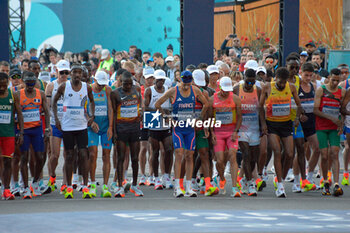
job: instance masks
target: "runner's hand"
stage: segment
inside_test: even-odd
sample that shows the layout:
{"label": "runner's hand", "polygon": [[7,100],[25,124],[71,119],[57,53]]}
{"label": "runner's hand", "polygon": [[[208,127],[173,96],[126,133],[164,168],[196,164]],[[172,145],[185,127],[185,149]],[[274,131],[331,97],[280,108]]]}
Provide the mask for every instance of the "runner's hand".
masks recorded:
{"label": "runner's hand", "polygon": [[16,138],[16,144],[21,145],[23,144],[23,134],[21,133],[20,132]]}
{"label": "runner's hand", "polygon": [[94,132],[94,133],[98,133],[99,131],[99,127],[97,123],[96,122],[92,122],[91,126],[90,126]]}
{"label": "runner's hand", "polygon": [[109,141],[113,136],[113,128],[111,127],[109,127],[107,131],[107,136]]}
{"label": "runner's hand", "polygon": [[59,121],[57,119],[56,121],[56,125],[55,123],[56,128],[60,131],[62,131],[61,125]]}
{"label": "runner's hand", "polygon": [[265,124],[263,124],[261,128],[262,134],[263,135],[268,135],[267,125]]}
{"label": "runner's hand", "polygon": [[236,131],[234,131],[231,136],[231,141],[235,142],[238,138],[238,135]]}
{"label": "runner's hand", "polygon": [[212,137],[212,144],[215,145],[217,144],[216,136],[213,132]]}
{"label": "runner's hand", "polygon": [[338,134],[339,137],[342,133],[343,135],[343,127],[341,126],[337,128]]}
{"label": "runner's hand", "polygon": [[304,122],[303,123],[307,121],[308,119],[308,117],[304,114],[303,113],[300,117],[300,122]]}
{"label": "runner's hand", "polygon": [[208,129],[206,128],[204,128],[204,130],[205,136],[202,138],[209,138],[210,134]]}
{"label": "runner's hand", "polygon": [[299,123],[299,119],[297,117],[294,121],[294,127],[298,127],[300,122]]}
{"label": "runner's hand", "polygon": [[338,126],[339,128],[342,124],[342,123],[340,119],[334,118],[333,117],[332,122]]}

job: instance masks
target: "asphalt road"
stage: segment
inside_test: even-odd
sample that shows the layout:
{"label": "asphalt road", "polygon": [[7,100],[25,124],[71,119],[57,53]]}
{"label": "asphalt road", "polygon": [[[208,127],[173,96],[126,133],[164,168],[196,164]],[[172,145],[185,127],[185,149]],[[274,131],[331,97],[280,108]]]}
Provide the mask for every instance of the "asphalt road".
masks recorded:
{"label": "asphalt road", "polygon": [[[286,183],[287,198],[283,199],[276,198],[273,191],[272,176],[270,176],[267,187],[255,197],[244,196],[234,199],[230,197],[230,184],[226,185],[228,192],[224,195],[219,195],[211,197],[183,198],[177,199],[173,197],[172,190],[154,190],[153,187],[141,186],[145,197],[136,197],[128,191],[125,198],[117,199],[113,197],[108,199],[98,197],[90,200],[84,200],[77,190],[74,194],[74,199],[66,200],[56,191],[50,194],[28,200],[0,201],[0,232],[41,232],[49,230],[51,232],[61,232],[69,230],[71,232],[202,232],[252,232],[256,231],[271,232],[349,232],[350,226],[350,187],[345,187],[343,197],[323,197],[320,191],[313,191],[306,193],[291,193],[292,183]],[[98,186],[98,196],[100,193],[100,186]]]}

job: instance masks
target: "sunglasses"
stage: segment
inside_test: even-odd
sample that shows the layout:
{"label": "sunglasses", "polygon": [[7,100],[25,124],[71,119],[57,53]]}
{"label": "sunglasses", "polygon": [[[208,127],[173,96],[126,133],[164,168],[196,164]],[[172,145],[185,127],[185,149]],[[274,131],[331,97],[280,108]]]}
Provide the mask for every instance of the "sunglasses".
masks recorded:
{"label": "sunglasses", "polygon": [[21,75],[14,75],[10,78],[15,79],[21,79]]}
{"label": "sunglasses", "polygon": [[33,87],[34,87],[36,83],[34,82],[25,82],[26,86]]}
{"label": "sunglasses", "polygon": [[69,71],[60,71],[60,73],[59,71],[60,75],[69,75]]}
{"label": "sunglasses", "polygon": [[251,81],[246,81],[246,84],[249,85],[254,85],[255,83],[255,81],[249,82]]}
{"label": "sunglasses", "polygon": [[273,64],[273,61],[265,61],[266,64]]}

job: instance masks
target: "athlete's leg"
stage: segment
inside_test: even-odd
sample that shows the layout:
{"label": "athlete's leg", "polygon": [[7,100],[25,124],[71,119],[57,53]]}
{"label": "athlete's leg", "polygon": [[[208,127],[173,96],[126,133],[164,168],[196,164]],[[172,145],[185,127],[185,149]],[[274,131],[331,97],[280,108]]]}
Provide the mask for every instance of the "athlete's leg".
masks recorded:
{"label": "athlete's leg", "polygon": [[294,154],[294,147],[293,136],[289,136],[287,137],[283,137],[282,140],[284,150],[284,154],[285,158],[283,168],[283,180],[287,175],[288,171],[291,166],[292,166]]}
{"label": "athlete's leg", "polygon": [[90,162],[89,160],[90,166],[90,174],[91,182],[95,182],[96,180],[95,181],[96,164],[97,159],[98,147],[96,146],[91,146],[87,149],[89,150]]}
{"label": "athlete's leg", "polygon": [[312,176],[315,168],[319,160],[320,154],[319,144],[318,141],[317,136],[315,133],[307,138],[307,140],[312,151],[311,156],[309,160],[308,171],[312,178]]}
{"label": "athlete's leg", "polygon": [[229,155],[230,166],[231,174],[232,183],[232,187],[236,187],[237,174],[238,170],[238,166],[236,156],[237,150],[235,149],[230,148],[228,153]]}
{"label": "athlete's leg", "polygon": [[305,161],[304,144],[304,138],[297,138],[294,140],[296,144],[297,156],[298,165],[301,175],[302,180],[306,179],[305,168]]}
{"label": "athlete's leg", "polygon": [[151,143],[153,153],[152,154],[152,165],[154,173],[154,175],[157,179],[159,176],[159,156],[160,144],[158,140],[152,137],[149,138],[151,139],[149,139]]}
{"label": "athlete's leg", "polygon": [[15,151],[11,163],[12,161],[12,173],[13,181],[16,183],[18,183],[19,170],[20,166],[20,162],[21,156],[20,147],[16,145],[15,147]]}
{"label": "athlete's leg", "polygon": [[[225,157],[224,155],[224,151],[220,151],[215,153],[216,159],[216,168],[220,178],[220,180],[225,180],[224,174],[225,166],[225,161],[226,161],[224,157]],[[232,174],[231,175],[232,177]]]}
{"label": "athlete's leg", "polygon": [[259,152],[260,154],[257,166],[258,166],[258,174],[261,175],[262,175],[264,166],[265,166],[266,161],[267,157],[267,137],[268,136],[264,135],[260,138],[260,143],[259,147],[260,152]]}
{"label": "athlete's leg", "polygon": [[[3,184],[4,188],[2,188],[2,191],[4,191],[4,189],[8,189],[10,188],[11,174],[11,168],[12,158],[8,157],[4,157],[0,156],[0,161],[1,159],[2,161],[3,169],[2,173],[0,173],[2,182],[2,186]],[[0,151],[0,155],[1,155],[1,149]]]}
{"label": "athlete's leg", "polygon": [[145,170],[147,159],[146,152],[147,154],[148,141],[142,140],[144,141],[140,141],[140,150],[139,157],[140,165],[141,175],[145,175]]}
{"label": "athlete's leg", "polygon": [[343,154],[344,171],[344,172],[348,172],[348,168],[350,161],[350,151],[349,147],[350,143],[350,133],[347,133],[346,136],[345,150]]}
{"label": "athlete's leg", "polygon": [[102,151],[103,168],[103,176],[104,182],[103,184],[107,185],[108,183],[110,172],[110,154],[111,150],[109,149],[103,148]]}
{"label": "athlete's leg", "polygon": [[[163,143],[161,141],[160,143],[160,166],[161,174],[163,174],[168,173],[165,167],[165,163],[167,163],[168,163],[168,161],[166,162],[165,159],[166,155],[164,154],[166,153],[164,147]],[[152,167],[152,172],[153,170],[153,165]],[[152,151],[152,147],[150,147],[151,149]],[[167,150],[169,150],[168,148]]]}
{"label": "athlete's leg", "polygon": [[165,138],[164,138],[161,144],[161,148],[163,144],[164,152],[164,173],[169,175],[170,177],[171,172],[173,157],[173,151],[172,138],[173,137],[169,136]]}
{"label": "athlete's leg", "polygon": [[122,179],[125,180],[123,179],[127,179],[127,173],[129,166],[130,158],[129,154],[130,156],[130,145],[127,145],[125,149],[125,153],[123,167],[123,172],[122,170],[123,174]]}
{"label": "athlete's leg", "polygon": [[[240,140],[239,145],[243,158],[243,163],[244,173],[246,177],[246,178],[249,182],[252,178],[251,167],[250,168],[251,164],[249,147],[249,143],[247,142],[241,141]],[[244,174],[239,174],[242,175]]]}
{"label": "athlete's leg", "polygon": [[[126,144],[124,141],[118,140],[117,143],[117,172],[118,186],[121,187],[122,187],[123,180],[124,164],[124,160],[126,156]],[[127,155],[128,157],[128,154]]]}
{"label": "athlete's leg", "polygon": [[[250,146],[250,153],[249,153],[251,165],[250,164],[251,173],[254,174],[253,171],[258,169],[257,168],[256,164],[257,165],[258,164],[260,153],[260,145],[256,145],[258,146]],[[256,174],[256,171],[255,172]]]}
{"label": "athlete's leg", "polygon": [[139,166],[138,162],[138,158],[140,151],[140,142],[138,141],[134,141],[136,142],[129,142],[130,149],[131,161],[132,168],[133,172],[133,181],[132,185],[135,186],[137,185],[138,171],[138,166]]}
{"label": "athlete's leg", "polygon": [[27,188],[28,186],[28,162],[29,156],[29,152],[28,150],[26,151],[21,151],[21,157],[20,168],[22,177],[24,184],[24,188]]}
{"label": "athlete's leg", "polygon": [[340,166],[339,161],[339,150],[340,150],[339,146],[331,146],[330,148],[331,152],[332,164],[332,170],[334,183],[338,183],[339,181],[339,170]]}
{"label": "athlete's leg", "polygon": [[269,134],[268,137],[269,143],[271,146],[271,150],[273,151],[274,157],[274,165],[277,178],[278,182],[282,182],[283,171],[282,170],[281,146],[280,143],[281,140],[279,136],[275,134]]}

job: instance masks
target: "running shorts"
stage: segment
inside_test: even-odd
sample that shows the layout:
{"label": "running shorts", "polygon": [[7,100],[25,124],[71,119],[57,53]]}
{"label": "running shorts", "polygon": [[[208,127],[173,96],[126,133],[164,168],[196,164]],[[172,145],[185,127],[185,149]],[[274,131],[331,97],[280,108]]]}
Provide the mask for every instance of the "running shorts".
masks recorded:
{"label": "running shorts", "polygon": [[99,145],[99,141],[101,140],[101,144],[103,149],[108,149],[110,150],[112,146],[112,137],[109,141],[108,139],[107,132],[98,133],[92,132],[94,131],[90,128],[88,128],[88,147],[94,146],[98,146]]}
{"label": "running shorts", "polygon": [[4,157],[12,158],[14,154],[15,148],[15,137],[0,137],[0,154],[3,158]]}
{"label": "running shorts", "polygon": [[316,132],[314,125],[313,127],[309,127],[307,128],[303,127],[303,131],[305,139],[306,141],[307,139],[307,138],[315,134]]}
{"label": "running shorts", "polygon": [[298,127],[293,127],[293,139],[302,138],[304,138],[304,135],[302,127],[300,123],[299,123]]}
{"label": "running shorts", "polygon": [[79,150],[80,149],[86,149],[88,146],[88,136],[87,129],[83,129],[85,130],[67,131],[62,131],[63,137],[63,141],[65,150],[73,150],[76,144]]}
{"label": "running shorts", "polygon": [[31,145],[32,145],[34,152],[44,152],[44,139],[43,135],[42,126],[37,126],[39,127],[28,128],[30,129],[24,129],[23,139],[23,143],[20,148],[21,152],[28,151],[30,146]]}
{"label": "running shorts", "polygon": [[51,125],[52,131],[52,136],[54,137],[61,138],[62,140],[63,136],[62,131],[58,130],[56,126],[55,125]]}
{"label": "running shorts", "polygon": [[162,141],[167,138],[167,137],[172,136],[172,130],[170,129],[166,129],[168,130],[149,130],[149,137],[150,137],[158,141]]}
{"label": "running shorts", "polygon": [[148,141],[149,135],[149,130],[145,128],[142,128],[141,131],[141,141]]}
{"label": "running shorts", "polygon": [[214,131],[216,138],[216,145],[214,145],[214,152],[224,152],[226,148],[238,150],[238,140],[237,140],[233,142],[231,139],[232,133],[234,132],[230,131],[222,131],[216,132]]}
{"label": "running shorts", "polygon": [[293,132],[293,126],[292,121],[278,122],[270,121],[266,120],[268,131],[269,134],[275,134],[279,136],[281,138],[285,137],[292,136]]}
{"label": "running shorts", "polygon": [[186,130],[184,130],[181,128],[175,127],[173,130],[172,137],[173,135],[173,142],[174,148],[175,150],[181,148],[188,150],[194,151],[195,149],[196,144],[195,135],[195,130],[191,128],[186,128]]}
{"label": "running shorts", "polygon": [[205,133],[203,129],[202,130],[196,131],[196,137],[195,135],[196,139],[195,138],[196,142],[196,149],[198,150],[202,148],[209,148],[209,143],[207,138],[203,138],[205,137]]}
{"label": "running shorts", "polygon": [[260,144],[260,133],[259,131],[256,131],[252,132],[239,132],[238,135],[238,141],[242,142],[246,142],[250,145],[248,146],[256,146]]}
{"label": "running shorts", "polygon": [[349,128],[345,126],[344,128],[344,132],[345,134],[349,134],[350,132],[350,128]]}
{"label": "running shorts", "polygon": [[117,141],[122,141],[129,145],[128,143],[131,143],[140,141],[141,137],[141,131],[133,132],[128,132],[118,131],[117,129]]}
{"label": "running shorts", "polygon": [[340,146],[340,137],[337,130],[317,130],[316,132],[319,143],[319,148],[321,149],[328,148],[328,146]]}

